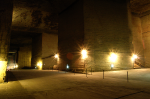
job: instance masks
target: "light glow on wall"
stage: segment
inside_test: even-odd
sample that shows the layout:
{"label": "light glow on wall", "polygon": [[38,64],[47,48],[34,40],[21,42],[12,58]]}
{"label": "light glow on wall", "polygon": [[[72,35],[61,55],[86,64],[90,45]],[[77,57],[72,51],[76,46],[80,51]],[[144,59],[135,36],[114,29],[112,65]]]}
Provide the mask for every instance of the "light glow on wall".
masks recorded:
{"label": "light glow on wall", "polygon": [[37,63],[38,70],[39,68],[41,71],[42,67],[42,62],[41,61]]}
{"label": "light glow on wall", "polygon": [[83,50],[81,51],[82,57],[82,59],[86,59],[88,57],[87,54],[87,50]]}
{"label": "light glow on wall", "polygon": [[117,55],[115,53],[111,53],[110,58],[109,56],[109,60],[112,62],[115,62],[117,59]]}
{"label": "light glow on wall", "polygon": [[14,68],[18,68],[18,67],[17,63],[15,66],[14,64]]}
{"label": "light glow on wall", "polygon": [[115,67],[113,66],[115,65],[111,64],[111,68]]}
{"label": "light glow on wall", "polygon": [[59,55],[57,54],[56,53],[54,57],[56,58],[59,58]]}
{"label": "light glow on wall", "polygon": [[[4,78],[2,77],[6,76],[6,71],[5,73],[7,66],[7,61],[0,61],[0,78]],[[0,79],[0,84],[2,80],[3,79]]]}
{"label": "light glow on wall", "polygon": [[4,64],[3,61],[0,61],[0,71],[1,71]]}
{"label": "light glow on wall", "polygon": [[131,59],[133,61],[135,61],[136,58],[137,60],[138,56],[134,54],[133,55]]}

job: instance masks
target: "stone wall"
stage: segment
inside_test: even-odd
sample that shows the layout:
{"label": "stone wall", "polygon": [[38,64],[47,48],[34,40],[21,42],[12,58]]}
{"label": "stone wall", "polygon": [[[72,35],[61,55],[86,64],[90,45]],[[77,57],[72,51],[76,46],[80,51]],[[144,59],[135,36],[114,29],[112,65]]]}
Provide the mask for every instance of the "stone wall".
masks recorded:
{"label": "stone wall", "polygon": [[39,34],[39,35],[33,38],[32,39],[32,52],[31,65],[33,68],[37,66],[39,69],[39,65],[38,67],[37,64],[41,64],[42,62],[42,34]]}
{"label": "stone wall", "polygon": [[20,69],[24,67],[31,67],[31,55],[32,47],[30,44],[29,46],[21,47],[20,46],[20,50],[18,52],[18,68],[20,68]]}
{"label": "stone wall", "polygon": [[[89,58],[87,60],[87,66],[90,67],[92,66],[93,68],[98,69],[111,69],[110,65],[113,64],[114,64],[114,69],[125,69],[132,68],[132,62],[131,60],[133,48],[132,43],[132,33],[129,26],[128,21],[128,12],[126,0],[119,1],[111,0],[104,1],[94,0],[95,1],[88,0],[84,0],[84,29],[85,37],[84,42],[88,47],[89,54]],[[109,59],[111,53],[116,53],[117,57],[118,55],[116,62],[111,62]]]}
{"label": "stone wall", "polygon": [[83,2],[82,0],[78,0],[75,2],[69,7],[65,10],[60,13],[59,16],[58,38],[59,42],[58,43],[60,58],[58,63],[61,70],[65,70],[66,68],[67,63],[72,69],[79,66],[79,65],[83,65],[83,63],[79,63],[81,59],[80,58],[80,53],[82,48],[83,48],[84,30],[83,26],[84,22],[83,17]]}
{"label": "stone wall", "polygon": [[[114,63],[114,69],[126,69],[133,68],[133,64],[131,60],[133,50],[132,37],[131,26],[129,25],[129,21],[127,4],[126,0],[119,1],[113,0],[99,1],[101,0],[80,0],[75,3],[60,14],[59,35],[59,48],[61,56],[60,64],[64,67],[68,64],[72,67],[74,67],[78,68],[83,67],[84,63],[84,60],[80,58],[81,54],[81,49],[86,49],[88,52],[88,58],[85,59],[85,68],[94,68],[95,70],[106,69],[104,70],[109,70],[111,69],[110,65]],[[116,62],[111,62],[109,59],[111,53],[115,53],[118,56]],[[69,52],[74,55],[73,59],[70,60],[66,57]],[[78,39],[73,39],[78,35]],[[76,42],[81,42],[77,44],[80,46],[76,45]],[[77,49],[79,50],[74,50]]]}
{"label": "stone wall", "polygon": [[4,82],[4,81],[3,77],[4,79],[6,75],[5,71],[6,73],[7,61],[7,56],[9,48],[10,35],[11,31],[12,14],[13,6],[12,0],[1,0],[0,3],[0,83]]}
{"label": "stone wall", "polygon": [[150,46],[150,14],[148,14],[141,17],[142,34],[143,41],[144,53],[145,63],[145,67],[150,67],[150,60],[149,62],[150,58],[150,50],[149,52]]}
{"label": "stone wall", "polygon": [[12,25],[12,29],[16,31],[28,31],[41,33],[44,32],[49,32],[54,30],[54,31],[58,29],[58,14],[54,12],[58,11],[52,7],[53,5],[54,4],[50,2],[52,1],[46,0],[13,0],[14,5],[13,8],[13,12]]}
{"label": "stone wall", "polygon": [[42,55],[43,65],[43,69],[52,69],[54,65],[57,65],[57,59],[54,58],[54,55],[58,53],[58,35],[54,34],[44,33],[42,33]]}
{"label": "stone wall", "polygon": [[133,53],[139,57],[134,61],[136,61],[135,68],[137,64],[138,66],[142,67],[145,67],[144,50],[144,48],[142,34],[141,21],[140,17],[136,14],[132,13],[130,13],[130,18],[129,22],[130,20],[131,29],[133,37],[133,41],[132,41],[134,48],[134,52]]}

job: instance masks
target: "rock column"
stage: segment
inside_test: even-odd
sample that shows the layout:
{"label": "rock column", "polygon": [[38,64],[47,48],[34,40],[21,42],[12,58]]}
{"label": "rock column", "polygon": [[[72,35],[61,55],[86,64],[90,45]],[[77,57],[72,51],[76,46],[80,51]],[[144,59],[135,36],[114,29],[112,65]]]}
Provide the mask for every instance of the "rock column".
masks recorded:
{"label": "rock column", "polygon": [[6,74],[7,62],[7,57],[9,46],[10,38],[11,28],[12,18],[13,4],[13,0],[0,0],[0,83],[3,83],[5,79]]}

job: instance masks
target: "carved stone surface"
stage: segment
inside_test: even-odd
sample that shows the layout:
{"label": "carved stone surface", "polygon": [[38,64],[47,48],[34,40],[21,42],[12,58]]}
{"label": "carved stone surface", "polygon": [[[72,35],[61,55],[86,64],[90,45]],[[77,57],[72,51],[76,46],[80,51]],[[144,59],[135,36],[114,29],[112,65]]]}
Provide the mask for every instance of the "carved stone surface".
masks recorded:
{"label": "carved stone surface", "polygon": [[6,76],[5,71],[6,73],[7,61],[7,56],[9,48],[10,36],[11,30],[12,14],[13,7],[12,4],[12,0],[1,0],[0,3],[0,13],[1,11],[0,18],[0,83],[4,81],[3,80],[4,76]]}

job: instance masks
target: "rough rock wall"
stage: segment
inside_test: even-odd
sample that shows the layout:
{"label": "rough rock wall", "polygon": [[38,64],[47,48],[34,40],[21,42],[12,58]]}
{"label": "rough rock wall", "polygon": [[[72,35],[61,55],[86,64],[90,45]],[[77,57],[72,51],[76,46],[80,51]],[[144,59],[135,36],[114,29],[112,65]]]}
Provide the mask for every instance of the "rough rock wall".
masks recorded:
{"label": "rough rock wall", "polygon": [[63,11],[59,14],[59,18],[58,39],[59,40],[58,43],[60,58],[58,63],[61,70],[62,69],[66,69],[66,67],[67,63],[70,67],[72,70],[74,67],[78,67],[79,65],[83,65],[83,63],[79,63],[80,61],[80,52],[82,48],[84,36],[84,30],[83,26],[84,22],[83,17],[83,4],[82,0],[77,0],[79,1],[75,2],[71,5],[67,9]]}
{"label": "rough rock wall", "polygon": [[[96,70],[103,69],[111,69],[111,64],[114,64],[114,69],[125,69],[132,68],[132,62],[131,60],[133,48],[132,41],[132,35],[128,22],[128,12],[126,0],[122,0],[121,2],[114,0],[101,1],[97,0],[92,0],[94,1],[88,0],[84,0],[84,29],[85,37],[84,42],[88,47],[87,46],[89,53],[89,58],[86,59],[87,67],[92,67],[96,69]],[[115,53],[117,55],[117,59],[115,62],[111,62],[109,58],[111,53]]]}
{"label": "rough rock wall", "polygon": [[150,58],[150,51],[149,53],[150,47],[150,14],[149,14],[147,15],[146,15],[142,17],[141,18],[142,32],[143,43],[144,51],[145,65],[145,67],[150,67],[150,60],[149,62]]}
{"label": "rough rock wall", "polygon": [[[150,67],[150,60],[149,62],[150,56],[149,58],[150,54],[149,52],[150,46],[149,47],[150,43],[150,39],[149,37],[150,37],[149,33],[150,27],[149,29],[150,25],[149,23],[150,21],[149,22],[150,14],[150,1],[148,0],[130,0],[130,8],[133,15],[132,16],[133,22],[132,20],[133,24],[134,27],[133,28],[134,30],[132,31],[136,32],[136,40],[138,40],[137,42],[133,42],[134,45],[136,45],[135,49],[138,53],[139,54],[140,49],[141,51],[140,53],[142,52],[142,47],[144,50],[144,56],[140,54],[140,57],[141,58],[144,60],[145,60],[145,64],[144,67]],[[141,36],[140,32],[141,31],[142,35],[142,45],[144,45],[140,48],[139,48],[141,45],[141,41],[138,41],[141,39],[140,34]],[[139,23],[140,21],[140,25]],[[141,26],[141,30],[140,29]]]}
{"label": "rough rock wall", "polygon": [[42,33],[42,55],[43,65],[43,69],[53,69],[51,68],[55,65],[57,65],[57,59],[54,58],[54,55],[58,53],[58,35],[54,34]]}
{"label": "rough rock wall", "polygon": [[22,31],[26,31],[41,32],[39,33],[46,32],[50,32],[52,30],[57,30],[58,28],[58,15],[59,14],[55,13],[57,9],[54,9],[51,3],[47,0],[14,0],[13,3],[14,3],[13,14],[12,25],[12,29],[18,31],[18,30]]}
{"label": "rough rock wall", "polygon": [[33,38],[32,41],[32,53],[31,66],[33,67],[37,66],[39,69],[39,65],[38,67],[37,64],[42,62],[42,34],[39,34],[39,35]]}
{"label": "rough rock wall", "polygon": [[149,8],[150,4],[150,1],[148,0],[130,0],[130,7],[131,11],[139,14],[143,14],[142,13],[147,11],[150,10],[150,6]]}
{"label": "rough rock wall", "polygon": [[20,69],[24,67],[31,67],[31,55],[32,47],[30,46],[26,46],[24,47],[20,47],[20,49],[18,53],[18,68]]}
{"label": "rough rock wall", "polygon": [[138,56],[138,59],[134,60],[136,61],[135,64],[136,62],[135,67],[137,65],[141,67],[144,67],[145,65],[144,52],[144,48],[142,34],[141,21],[140,17],[137,16],[137,15],[130,12],[129,11],[130,17],[130,21],[129,19],[130,23],[131,29],[133,37],[133,41],[132,41],[134,49],[133,53]]}
{"label": "rough rock wall", "polygon": [[[81,49],[86,49],[88,52],[88,58],[85,59],[85,68],[93,68],[96,70],[105,69],[109,70],[111,69],[110,65],[113,63],[115,65],[114,69],[124,69],[133,68],[132,62],[131,60],[133,48],[132,41],[132,33],[129,25],[127,4],[126,0],[119,1],[115,0],[108,0],[104,1],[94,0],[83,0],[83,4],[82,1],[76,3],[64,11],[60,14],[59,35],[59,49],[61,56],[60,65],[65,67],[67,63],[68,64],[72,67],[74,67],[78,68],[83,67],[80,65],[84,65],[84,60],[80,58],[81,54]],[[110,55],[112,52],[116,53],[118,57],[116,62],[112,63],[109,59]],[[75,42],[75,40],[79,42],[80,42],[78,47]],[[68,56],[74,57],[69,60]],[[79,39],[74,39],[77,35]],[[77,10],[80,9],[80,12]],[[80,50],[75,50],[75,49],[79,49]],[[81,16],[76,16],[79,15]]]}
{"label": "rough rock wall", "polygon": [[7,63],[7,57],[9,46],[10,37],[11,29],[12,15],[13,5],[12,0],[1,0],[0,3],[0,82],[1,84],[4,80],[2,79],[6,76],[6,72],[5,74],[6,71]]}

